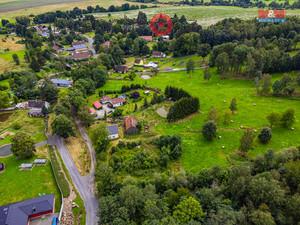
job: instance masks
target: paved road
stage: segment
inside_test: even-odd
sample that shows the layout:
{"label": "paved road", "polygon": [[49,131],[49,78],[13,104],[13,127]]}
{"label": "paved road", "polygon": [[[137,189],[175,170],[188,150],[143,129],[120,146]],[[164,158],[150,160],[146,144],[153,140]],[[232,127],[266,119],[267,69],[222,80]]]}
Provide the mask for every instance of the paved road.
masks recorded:
{"label": "paved road", "polygon": [[86,210],[86,225],[98,225],[98,201],[95,192],[94,178],[96,158],[95,153],[90,140],[88,136],[85,131],[85,129],[78,125],[79,130],[86,142],[91,155],[92,160],[91,171],[87,176],[81,176],[65,145],[64,144],[63,139],[57,136],[49,136],[48,143],[56,146],[61,155],[63,161],[64,161],[65,165],[69,172],[72,180],[83,201],[84,201],[84,205]]}
{"label": "paved road", "polygon": [[[0,149],[0,157],[4,157],[8,156],[12,154],[11,149],[11,144],[6,144],[8,145],[1,146]],[[43,146],[47,144],[47,141],[42,141],[44,142],[40,142],[36,144],[35,143],[35,147],[38,147]]]}
{"label": "paved road", "polygon": [[87,36],[85,36],[88,40],[89,49],[92,51],[93,56],[97,55],[96,54],[96,50],[95,52],[94,46],[93,43],[94,45],[94,39]]}

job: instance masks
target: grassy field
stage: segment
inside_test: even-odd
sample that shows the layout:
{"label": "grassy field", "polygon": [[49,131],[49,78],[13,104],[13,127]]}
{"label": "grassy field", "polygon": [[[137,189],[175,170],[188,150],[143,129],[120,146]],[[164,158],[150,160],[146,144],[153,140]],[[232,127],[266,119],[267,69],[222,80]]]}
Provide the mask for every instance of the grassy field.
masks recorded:
{"label": "grassy field", "polygon": [[[73,7],[85,8],[88,6],[94,6],[99,5],[106,8],[112,5],[120,5],[128,2],[124,0],[59,0],[25,0],[27,1],[21,0],[0,0],[0,18],[15,18],[16,16],[36,14],[59,10],[69,10],[75,8]],[[137,5],[141,3],[133,3]]]}
{"label": "grassy field", "polygon": [[[300,125],[299,121],[300,115],[300,106],[298,100],[292,100],[281,98],[257,96],[255,87],[253,81],[233,79],[235,80],[221,80],[214,71],[213,78],[208,82],[203,80],[203,70],[196,70],[190,79],[185,72],[158,73],[158,75],[147,81],[137,78],[134,83],[139,83],[148,85],[152,87],[157,87],[163,90],[168,85],[172,85],[177,87],[181,87],[194,96],[199,97],[201,104],[201,111],[198,113],[184,120],[174,123],[169,123],[155,112],[157,108],[150,108],[145,112],[133,113],[140,119],[148,121],[151,130],[157,134],[175,134],[180,135],[183,139],[183,150],[182,164],[185,170],[194,172],[204,168],[217,165],[222,166],[226,166],[230,164],[232,159],[236,157],[235,153],[239,146],[239,141],[243,131],[240,127],[249,127],[258,130],[263,127],[269,125],[265,117],[272,112],[282,112],[290,108],[295,109],[297,120],[294,131],[278,128],[273,129],[273,137],[271,142],[267,145],[262,145],[256,142],[254,148],[249,153],[250,157],[265,152],[269,149],[279,150],[286,147],[299,145]],[[207,115],[211,107],[216,107],[220,118],[218,125],[218,133],[222,138],[209,143],[202,139],[201,129],[207,118]],[[238,112],[231,118],[234,122],[227,126],[223,125],[222,118],[226,110],[228,110],[231,99],[237,97],[238,107]],[[102,89],[116,90],[120,89],[122,85],[132,83],[129,81],[120,81],[110,80]],[[278,79],[282,75],[277,75],[274,79]],[[226,147],[223,150],[222,146]]]}
{"label": "grassy field", "polygon": [[[178,16],[185,15],[188,20],[192,21],[196,21],[203,26],[208,26],[226,18],[232,18],[249,19],[257,17],[257,8],[243,8],[239,7],[211,6],[181,6],[179,7],[166,5],[156,8],[146,9],[142,10],[147,14],[148,18],[156,14],[161,12],[166,13],[172,16],[176,13]],[[114,18],[124,17],[125,15],[130,18],[136,17],[139,10],[135,10],[124,13],[122,12],[111,13],[111,17]],[[300,14],[300,10],[287,10],[287,15],[290,16],[294,15],[299,16]],[[104,18],[109,18],[107,13],[101,13],[97,14],[93,14],[97,17]]]}
{"label": "grassy field", "polygon": [[15,111],[11,113],[0,113],[0,134],[1,138],[0,142],[0,146],[11,142],[11,139],[15,133],[20,132],[24,132],[30,135],[36,143],[40,142],[46,139],[44,133],[44,122],[43,118],[34,118],[30,117],[27,115],[27,111],[21,110],[17,111]]}
{"label": "grassy field", "polygon": [[[26,160],[18,160],[13,156],[5,158],[0,158],[0,162],[2,162],[5,164],[6,168],[4,172],[0,174],[0,205],[4,205],[10,203],[36,197],[43,194],[55,194],[56,198],[56,211],[59,211],[61,202],[60,195],[53,176],[51,168],[49,163],[45,166],[39,167],[35,167],[29,171],[19,171],[18,167],[21,163],[25,163],[32,162],[34,159]],[[37,152],[37,156],[43,157],[47,156],[47,151],[45,154],[44,150],[40,150]]]}

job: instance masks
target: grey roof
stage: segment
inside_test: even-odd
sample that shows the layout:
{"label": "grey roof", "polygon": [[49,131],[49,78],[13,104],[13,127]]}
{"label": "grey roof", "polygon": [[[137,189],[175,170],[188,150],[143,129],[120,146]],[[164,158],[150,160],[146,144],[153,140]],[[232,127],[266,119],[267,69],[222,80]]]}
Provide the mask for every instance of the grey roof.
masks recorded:
{"label": "grey roof", "polygon": [[63,79],[51,79],[51,82],[57,85],[72,85],[72,81],[67,80]]}
{"label": "grey roof", "polygon": [[107,127],[109,134],[110,135],[114,135],[118,134],[118,125],[110,125],[112,126],[107,126]]}
{"label": "grey roof", "polygon": [[4,206],[0,206],[0,225],[27,225],[29,217],[35,214],[43,213],[51,211],[53,211],[54,205],[54,196],[55,195],[51,194],[49,195],[45,195],[37,198],[31,199],[25,201],[19,202]]}

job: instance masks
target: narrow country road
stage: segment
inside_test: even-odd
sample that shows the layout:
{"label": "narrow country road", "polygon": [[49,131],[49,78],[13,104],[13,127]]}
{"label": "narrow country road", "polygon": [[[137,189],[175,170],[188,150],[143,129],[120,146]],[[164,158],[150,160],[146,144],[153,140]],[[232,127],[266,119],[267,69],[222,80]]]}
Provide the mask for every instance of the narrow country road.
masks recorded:
{"label": "narrow country road", "polygon": [[[91,170],[90,174],[85,176],[81,176],[75,164],[70,155],[68,150],[64,144],[63,139],[57,136],[49,136],[48,143],[56,146],[61,156],[64,163],[70,174],[72,180],[84,203],[85,208],[86,212],[86,225],[98,225],[98,202],[97,198],[95,194],[94,182],[95,166],[95,161],[91,160],[92,164],[91,166]],[[82,131],[86,136],[87,143],[90,141],[84,129],[79,129],[81,134]],[[92,153],[91,158],[94,154],[92,146],[88,146],[90,152]]]}

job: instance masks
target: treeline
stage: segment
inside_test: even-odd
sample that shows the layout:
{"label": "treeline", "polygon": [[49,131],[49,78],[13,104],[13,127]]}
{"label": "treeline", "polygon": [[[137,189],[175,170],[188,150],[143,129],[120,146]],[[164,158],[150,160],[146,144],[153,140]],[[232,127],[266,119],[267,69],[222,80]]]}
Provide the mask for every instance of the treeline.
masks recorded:
{"label": "treeline", "polygon": [[300,205],[299,187],[300,155],[300,148],[292,148],[278,153],[269,151],[264,155],[242,164],[236,165],[226,169],[217,167],[210,169],[203,169],[198,174],[181,173],[173,174],[169,177],[162,173],[156,172],[151,178],[136,180],[125,178],[124,182],[120,181],[120,177],[108,166],[102,164],[97,168],[96,179],[98,191],[101,195],[100,199],[101,225],[116,224],[121,225],[125,224],[150,225],[213,225],[235,224],[244,225],[259,225],[263,224],[274,225],[293,225],[299,222],[300,215],[299,211]]}
{"label": "treeline", "polygon": [[136,5],[130,5],[126,3],[119,6],[112,5],[107,8],[107,9],[98,5],[97,4],[94,8],[93,6],[89,6],[85,9],[81,9],[77,7],[76,6],[73,10],[67,11],[63,11],[49,12],[37,15],[34,17],[33,22],[37,24],[49,23],[53,23],[57,18],[70,18],[75,19],[80,17],[86,14],[97,13],[106,13],[124,11],[135,10],[148,8],[148,6],[146,5],[140,5],[142,6]]}

